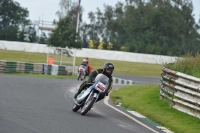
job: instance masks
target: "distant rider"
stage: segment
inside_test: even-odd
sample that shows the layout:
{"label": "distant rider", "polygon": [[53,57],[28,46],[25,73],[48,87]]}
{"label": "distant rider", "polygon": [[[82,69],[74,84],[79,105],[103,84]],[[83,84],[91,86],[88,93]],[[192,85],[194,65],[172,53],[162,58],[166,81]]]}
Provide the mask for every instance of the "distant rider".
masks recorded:
{"label": "distant rider", "polygon": [[82,67],[83,65],[86,70],[86,75],[88,75],[88,64],[86,59],[83,59],[82,62],[79,67],[82,65]]}
{"label": "distant rider", "polygon": [[89,75],[92,71],[92,67],[89,62],[89,58],[87,56],[86,60],[88,68],[88,75],[86,76],[90,76]]}

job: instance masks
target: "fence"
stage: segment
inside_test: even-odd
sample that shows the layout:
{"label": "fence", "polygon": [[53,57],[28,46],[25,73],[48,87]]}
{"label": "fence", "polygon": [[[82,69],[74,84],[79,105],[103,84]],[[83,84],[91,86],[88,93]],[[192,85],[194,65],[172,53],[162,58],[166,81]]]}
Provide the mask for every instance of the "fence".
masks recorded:
{"label": "fence", "polygon": [[[66,66],[52,65],[40,63],[33,63],[17,62],[13,62],[2,60],[0,60],[0,73],[27,73],[51,75],[72,75],[73,73],[74,72],[74,75],[78,75],[78,66]],[[113,77],[113,84],[116,85],[130,85],[134,84],[134,82],[130,80],[120,79],[122,78]],[[55,68],[56,66],[56,70]],[[53,69],[54,67],[54,71]],[[73,70],[74,67],[74,71]]]}
{"label": "fence", "polygon": [[160,95],[161,97],[166,99],[169,101],[173,108],[177,109],[178,110],[189,114],[190,115],[200,118],[200,79],[195,77],[178,72],[171,70],[167,68],[163,67],[162,70],[163,72],[161,76]]}
{"label": "fence", "polygon": [[113,77],[113,85],[133,85],[134,83],[134,82],[130,80],[120,79],[122,78]]}
{"label": "fence", "polygon": [[[54,66],[55,65],[51,65],[40,63],[34,63],[18,62],[14,62],[2,60],[0,60],[0,73],[26,73],[41,74],[45,74],[52,75],[52,66]],[[56,74],[57,75],[65,75],[72,74],[73,72],[73,66],[65,66],[57,65],[58,67]],[[77,66],[75,66],[74,71],[76,75],[77,73]]]}

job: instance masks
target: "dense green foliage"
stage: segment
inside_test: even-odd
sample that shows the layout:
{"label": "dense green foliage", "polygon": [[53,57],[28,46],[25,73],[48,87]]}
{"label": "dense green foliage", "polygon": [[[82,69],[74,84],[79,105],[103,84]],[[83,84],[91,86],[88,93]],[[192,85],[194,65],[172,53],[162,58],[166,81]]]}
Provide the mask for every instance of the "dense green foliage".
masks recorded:
{"label": "dense green foliage", "polygon": [[[146,1],[142,0],[127,0],[124,2],[119,2],[113,7],[106,4],[103,12],[99,9],[95,12],[90,12],[88,15],[90,19],[90,23],[88,24],[86,23],[81,27],[82,31],[84,43],[88,43],[89,40],[94,40],[98,42],[104,42],[105,44],[109,43],[113,44],[113,50],[127,51],[132,52],[153,54],[172,55],[181,55],[186,53],[191,52],[195,53],[199,51],[200,47],[200,36],[198,32],[199,24],[196,24],[192,13],[193,7],[191,0],[150,0]],[[86,44],[84,44],[84,46],[89,46]]]}
{"label": "dense green foliage", "polygon": [[159,91],[160,89],[158,85],[134,85],[130,86],[127,86],[122,88],[118,90],[114,90],[111,94],[111,98],[115,101],[116,99],[120,99],[122,102],[122,106],[131,110],[135,111],[160,124],[170,130],[176,133],[199,133],[200,128],[199,123],[200,125],[200,119],[179,111],[171,107],[165,100],[161,100],[159,97]]}
{"label": "dense green foliage", "polygon": [[[56,12],[57,15],[59,19],[59,21],[54,20],[54,22],[56,25],[56,29],[51,32],[53,33],[50,33],[50,36],[48,40],[48,44],[52,46],[60,47],[65,48],[65,47],[72,48],[82,48],[81,39],[79,35],[76,30],[77,26],[77,3],[71,2],[73,1],[64,0],[60,0],[59,6],[60,4],[60,10]],[[79,21],[81,21],[81,15],[79,18]]]}
{"label": "dense green foliage", "polygon": [[80,39],[74,28],[70,27],[71,21],[70,22],[70,17],[66,17],[62,19],[60,19],[60,20],[57,24],[57,28],[55,30],[54,29],[50,35],[49,41],[49,45],[56,46],[56,47],[60,47],[64,48],[67,47],[71,48],[72,47],[77,48],[81,48],[82,45],[81,44]]}
{"label": "dense green foliage", "polygon": [[36,32],[33,26],[31,26],[31,21],[27,19],[29,12],[26,8],[21,7],[19,3],[12,0],[0,0],[0,40],[19,41],[23,42],[26,41],[32,42],[36,42]]}
{"label": "dense green foliage", "polygon": [[165,64],[165,68],[166,67],[172,70],[180,72],[196,77],[200,78],[200,71],[199,73],[200,67],[200,55],[198,54],[197,54],[193,56],[190,54],[188,54],[180,58],[177,58],[177,61],[175,63],[171,64]]}

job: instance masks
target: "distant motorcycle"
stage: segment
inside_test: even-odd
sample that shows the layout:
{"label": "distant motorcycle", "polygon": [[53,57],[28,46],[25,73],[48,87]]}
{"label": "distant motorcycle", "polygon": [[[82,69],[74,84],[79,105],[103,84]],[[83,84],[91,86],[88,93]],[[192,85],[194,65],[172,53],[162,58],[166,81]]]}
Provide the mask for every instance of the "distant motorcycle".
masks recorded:
{"label": "distant motorcycle", "polygon": [[81,65],[80,65],[78,69],[78,80],[84,80],[86,76],[86,74],[87,66]]}
{"label": "distant motorcycle", "polygon": [[72,110],[75,112],[77,112],[81,107],[81,115],[85,115],[93,106],[93,105],[97,100],[100,94],[105,92],[109,84],[109,78],[106,76],[102,74],[98,74],[95,79],[95,82],[93,83],[88,84],[77,97],[78,98],[74,99],[74,105]]}

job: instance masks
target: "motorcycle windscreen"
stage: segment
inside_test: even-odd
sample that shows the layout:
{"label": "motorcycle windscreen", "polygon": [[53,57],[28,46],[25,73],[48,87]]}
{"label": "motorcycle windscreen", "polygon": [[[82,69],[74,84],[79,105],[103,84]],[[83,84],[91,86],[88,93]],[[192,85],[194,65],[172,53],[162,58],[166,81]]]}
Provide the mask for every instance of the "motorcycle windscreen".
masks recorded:
{"label": "motorcycle windscreen", "polygon": [[103,74],[98,74],[95,79],[95,82],[99,82],[103,83],[107,88],[109,84],[109,78]]}
{"label": "motorcycle windscreen", "polygon": [[83,65],[80,65],[79,68],[86,69],[87,67]]}

